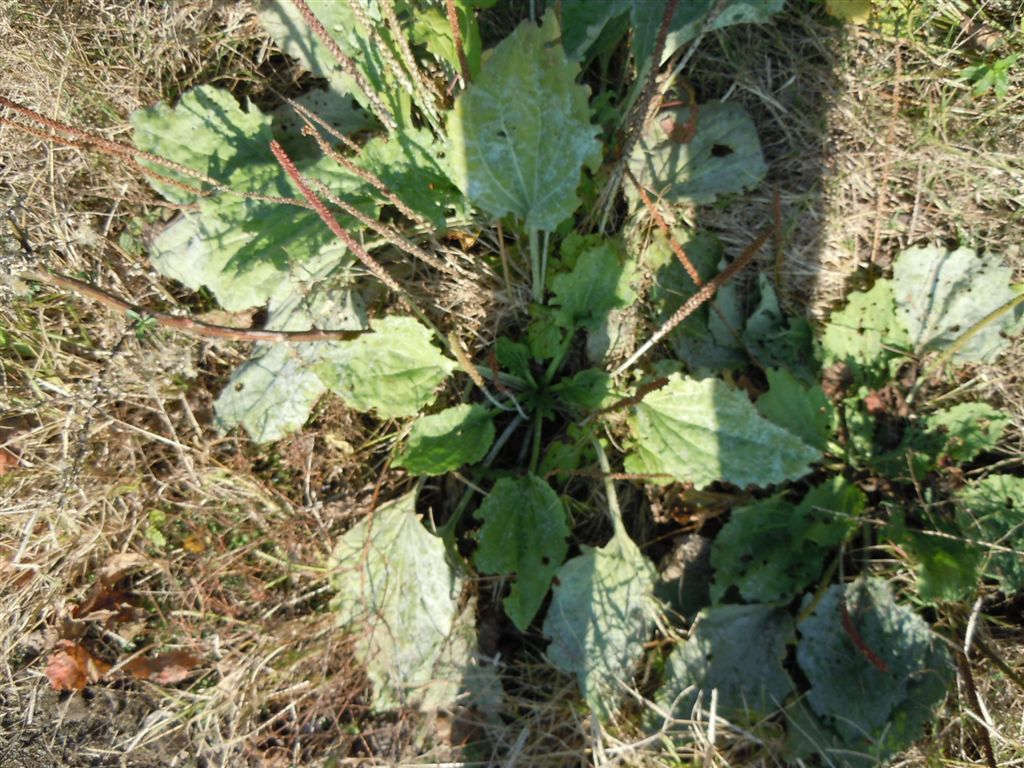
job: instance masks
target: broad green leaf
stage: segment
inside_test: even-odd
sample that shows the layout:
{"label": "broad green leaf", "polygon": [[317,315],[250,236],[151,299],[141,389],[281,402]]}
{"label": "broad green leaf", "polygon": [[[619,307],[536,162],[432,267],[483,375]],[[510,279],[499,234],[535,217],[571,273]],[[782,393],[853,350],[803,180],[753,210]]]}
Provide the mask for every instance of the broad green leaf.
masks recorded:
{"label": "broad green leaf", "polygon": [[326,389],[298,345],[273,344],[259,346],[253,357],[237,369],[215,403],[218,429],[225,430],[241,425],[255,442],[260,443],[274,441],[304,425],[313,406]]}
{"label": "broad green leaf", "polygon": [[448,359],[431,343],[431,332],[414,318],[392,316],[371,322],[371,332],[352,341],[331,345],[316,370],[328,388],[340,395],[350,407],[363,411],[373,410],[382,418],[394,418],[414,415],[433,398],[435,389],[457,366],[455,362]]}
{"label": "broad green leaf", "polygon": [[788,644],[793,640],[794,628],[793,619],[785,608],[774,605],[722,605],[701,609],[688,641],[673,650],[668,659],[664,682],[656,697],[657,702],[682,720],[688,720],[699,694],[705,709],[709,706],[712,689],[718,690],[717,712],[733,721],[737,719],[754,720],[781,708],[786,698],[794,689],[794,684],[782,666]]}
{"label": "broad green leaf", "polygon": [[852,293],[843,309],[832,313],[821,338],[825,366],[841,361],[856,368],[871,367],[909,347],[910,340],[897,319],[892,281],[883,279],[877,281],[869,291]]}
{"label": "broad green leaf", "polygon": [[834,418],[834,408],[818,384],[805,385],[786,369],[767,368],[765,372],[769,383],[769,390],[758,398],[755,405],[760,414],[774,423],[795,434],[809,445],[821,451],[826,450]]}
{"label": "broad green leaf", "polygon": [[952,677],[947,650],[921,618],[909,609],[896,604],[884,580],[868,579],[831,587],[808,618],[800,624],[796,659],[811,685],[806,698],[811,709],[848,744],[859,750],[868,750],[880,759],[908,746],[934,717],[934,708],[942,698]]}
{"label": "broad green leaf", "polygon": [[953,522],[939,517],[938,513],[925,515],[923,531],[907,528],[902,510],[896,510],[885,528],[885,535],[903,548],[911,557],[917,579],[917,596],[923,601],[933,603],[941,601],[952,602],[970,599],[977,589],[982,557],[981,549],[965,540],[962,530]]}
{"label": "broad green leaf", "polygon": [[376,712],[413,705],[426,709],[452,705],[470,661],[472,613],[459,613],[459,597],[463,587],[463,581],[446,559],[443,541],[427,532],[415,513],[415,491],[381,507],[342,536],[337,543],[330,560],[331,584],[337,594],[330,604],[340,624],[351,631],[357,656],[366,667],[375,691],[370,704]]}
{"label": "broad green leaf", "polygon": [[[224,192],[198,198],[195,211],[187,211],[153,241],[150,254],[153,265],[162,273],[194,289],[207,286],[226,310],[237,311],[264,304],[278,293],[292,293],[296,288],[288,283],[305,280],[305,273],[320,271],[328,261],[340,264],[345,252],[313,211]],[[269,153],[269,120],[252,107],[245,113],[230,94],[205,86],[188,91],[173,109],[162,105],[133,114],[137,147],[164,156],[208,176],[238,192],[277,196],[297,196],[298,190]],[[368,215],[377,216],[377,204],[365,193],[366,183],[326,158],[301,164],[301,172],[322,182],[339,195],[351,198]],[[195,196],[165,182],[152,181],[153,186],[175,202],[192,202]],[[195,185],[186,175],[167,174]],[[351,226],[354,220],[342,216],[343,226]]]}
{"label": "broad green leaf", "polygon": [[444,229],[447,210],[462,198],[451,181],[443,145],[436,141],[430,132],[423,129],[409,128],[396,131],[390,135],[374,138],[364,146],[359,156],[359,166],[374,174],[401,200],[412,209],[430,221],[439,229]]}
{"label": "broad green leaf", "polygon": [[[412,42],[425,45],[428,51],[438,59],[448,64],[453,73],[461,73],[461,65],[458,57],[451,26],[445,12],[438,8],[416,9],[411,30]],[[455,1],[456,12],[462,37],[463,47],[470,73],[470,80],[474,79],[479,73],[482,49],[482,42],[478,24],[472,9],[480,3]]]}
{"label": "broad green leaf", "polygon": [[532,381],[530,351],[526,344],[513,341],[507,337],[502,336],[498,338],[495,344],[495,355],[502,368],[526,381]]}
{"label": "broad green leaf", "polygon": [[640,660],[656,611],[656,604],[652,594],[656,575],[652,566],[621,528],[605,546],[596,549],[582,545],[582,554],[568,561],[558,569],[552,600],[543,625],[543,634],[551,639],[547,654],[550,661],[556,668],[575,676],[585,701],[601,719],[606,720],[613,714],[630,683],[635,665]]}
{"label": "broad green leaf", "polygon": [[[283,52],[296,59],[311,73],[328,81],[331,92],[355,97],[360,103],[369,108],[371,104],[369,97],[312,30],[296,7],[287,0],[261,0],[259,14],[261,23]],[[354,62],[368,84],[399,122],[403,122],[405,92],[394,79],[378,47],[354,14],[348,2],[336,0],[307,0],[309,7],[344,54]],[[366,15],[376,27],[379,14],[372,6]]]}
{"label": "broad green leaf", "polygon": [[827,558],[856,524],[856,517],[864,509],[865,499],[859,490],[838,477],[811,489],[798,506],[776,497],[733,510],[729,520],[713,542],[711,560],[716,573],[710,596],[715,603],[721,601],[729,587],[736,586],[744,600],[751,602],[769,602],[791,598],[819,579]]}
{"label": "broad green leaf", "polygon": [[[242,109],[234,96],[227,91],[211,86],[200,86],[185,93],[173,108],[163,103],[134,112],[131,117],[134,143],[138,149],[158,155],[202,174],[228,186],[247,186],[253,175],[253,166],[266,171],[275,161],[268,147],[272,139],[271,119],[252,106],[246,111]],[[173,202],[188,203],[195,201],[198,196],[175,185],[150,178],[150,184],[165,197]],[[207,188],[200,181],[143,160],[146,166],[154,169],[163,176],[182,182],[197,190]]]}
{"label": "broad green leaf", "polygon": [[[332,127],[335,131],[347,135],[367,130],[373,126],[373,119],[366,111],[362,110],[350,95],[327,89],[314,88],[291,99]],[[272,127],[273,135],[293,160],[303,160],[320,155],[321,151],[313,137],[301,135],[308,121],[287,101],[274,110]]]}
{"label": "broad green leaf", "polygon": [[[1000,257],[990,254],[978,255],[973,249],[961,248],[951,251],[935,246],[909,248],[898,256],[893,267],[893,286],[897,315],[902,326],[908,332],[911,347],[919,353],[944,349],[995,309],[1013,299],[1012,270],[1004,265]],[[953,354],[953,360],[961,363],[992,360],[1006,343],[1000,332],[1012,325],[1012,316],[1007,314],[985,326],[964,346]]]}
{"label": "broad green leaf", "polygon": [[942,434],[946,437],[943,451],[952,460],[959,463],[970,462],[980,454],[995,449],[1011,420],[1008,415],[982,402],[956,404],[948,409],[940,410],[926,416],[927,431]]}
{"label": "broad green leaf", "polygon": [[[646,126],[629,159],[629,166],[641,185],[669,203],[709,204],[722,195],[740,192],[758,186],[767,171],[756,130],[750,117],[743,107],[733,102],[711,102],[699,106],[692,137],[678,137],[678,131],[690,130],[691,107],[662,112]],[[636,206],[640,201],[635,191],[627,191]]]}
{"label": "broad green leaf", "polygon": [[745,394],[716,379],[692,380],[674,374],[666,386],[646,396],[636,408],[635,418],[631,419],[632,451],[626,458],[626,471],[641,473],[666,473],[679,482],[692,482],[698,490],[720,480],[742,487],[750,485],[764,486],[803,476],[822,454],[791,433],[762,418]]}
{"label": "broad green leaf", "polygon": [[555,316],[557,321],[562,327],[570,330],[580,326],[592,330],[599,326],[611,309],[628,306],[636,297],[629,285],[633,277],[633,271],[628,263],[624,266],[617,251],[610,242],[606,241],[599,245],[583,251],[570,272],[559,274],[552,281],[553,296],[550,303],[558,308]]}
{"label": "broad green leaf", "polygon": [[1024,479],[1012,475],[994,474],[968,484],[959,494],[962,510],[959,516],[961,529],[973,540],[994,546],[988,549],[983,569],[987,575],[997,579],[1001,590],[1009,597],[1024,588],[1024,504]]}
{"label": "broad green leaf", "polygon": [[568,550],[567,538],[570,532],[567,524],[565,508],[561,500],[544,480],[534,475],[514,479],[500,478],[474,515],[483,522],[479,535],[479,546],[474,556],[477,568],[484,573],[510,575],[514,577],[509,595],[502,601],[506,613],[520,631],[526,631],[547,594],[553,578]]}
{"label": "broad green leaf", "polygon": [[469,200],[497,218],[510,213],[522,219],[527,228],[552,231],[580,205],[576,194],[582,164],[595,165],[600,159],[600,143],[595,139],[599,129],[591,124],[587,88],[575,83],[580,68],[566,59],[558,40],[560,33],[554,12],[546,12],[541,27],[525,21],[498,45],[484,63],[479,76],[458,98],[448,123],[453,179]]}
{"label": "broad green leaf", "polygon": [[422,475],[439,475],[469,463],[479,461],[487,452],[494,440],[495,430],[491,416],[487,409],[477,405],[462,404],[442,411],[433,415],[422,417],[413,424],[406,444],[393,463],[397,467],[403,467],[413,474]]}

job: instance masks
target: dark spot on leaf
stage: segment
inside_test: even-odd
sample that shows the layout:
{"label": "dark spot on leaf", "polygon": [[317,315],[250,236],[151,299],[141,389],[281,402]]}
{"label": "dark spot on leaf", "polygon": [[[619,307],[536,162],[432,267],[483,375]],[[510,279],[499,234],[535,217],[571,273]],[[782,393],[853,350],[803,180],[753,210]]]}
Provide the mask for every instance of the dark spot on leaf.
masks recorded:
{"label": "dark spot on leaf", "polygon": [[547,566],[550,564],[550,558],[547,556],[542,556],[541,561],[542,565]]}
{"label": "dark spot on leaf", "polygon": [[235,385],[234,389],[237,393],[238,392],[242,391],[244,388],[244,383],[239,382]]}
{"label": "dark spot on leaf", "polygon": [[726,145],[716,144],[712,146],[711,152],[711,156],[719,158],[726,157],[734,153],[734,149]]}

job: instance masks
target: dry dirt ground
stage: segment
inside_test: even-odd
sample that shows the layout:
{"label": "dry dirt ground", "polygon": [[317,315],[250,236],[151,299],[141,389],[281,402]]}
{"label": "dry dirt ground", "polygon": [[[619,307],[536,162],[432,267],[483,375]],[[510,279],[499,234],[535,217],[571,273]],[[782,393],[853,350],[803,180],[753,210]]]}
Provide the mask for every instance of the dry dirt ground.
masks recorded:
{"label": "dry dirt ground", "polygon": [[[78,294],[30,280],[29,274],[48,269],[78,277],[133,304],[203,314],[217,311],[211,300],[157,277],[137,244],[166,212],[137,172],[106,157],[0,125],[0,636],[0,766],[208,766],[367,765],[405,760],[427,764],[453,758],[452,744],[475,736],[462,721],[370,717],[365,681],[332,623],[322,564],[333,540],[366,510],[381,469],[377,422],[322,402],[305,430],[270,447],[256,447],[239,434],[220,435],[212,426],[212,401],[248,349],[239,342],[209,342],[158,328],[139,335],[131,319]],[[1018,66],[1006,97],[974,96],[958,74],[968,63],[1024,47],[1020,2],[900,3],[878,3],[897,22],[841,27],[812,2],[798,3],[775,26],[739,28],[705,40],[687,75],[702,96],[740,99],[755,114],[772,171],[764,188],[741,207],[701,212],[701,223],[740,248],[771,219],[773,190],[780,194],[787,245],[777,271],[786,304],[821,318],[859,271],[884,271],[898,250],[917,242],[962,243],[1003,254],[1024,278],[1024,95]],[[273,90],[295,88],[301,74],[267,41],[248,3],[202,0],[156,3],[127,0],[0,0],[0,94],[56,119],[128,142],[130,112],[208,82],[262,103]],[[488,733],[490,755],[511,766],[600,763],[587,721],[571,706],[569,681],[524,669],[515,699],[516,726]],[[1024,347],[1018,341],[997,365],[970,369],[959,386],[1009,410],[1015,421],[1004,448],[1008,463],[1019,462],[1024,441]],[[1018,764],[1024,752],[1024,695],[979,658],[974,669],[1000,765]],[[903,764],[958,765],[978,759],[976,731],[960,691],[946,703],[945,741],[908,754]],[[82,693],[53,692],[45,671],[61,639],[77,641],[116,668]],[[1011,667],[1022,669],[1020,605],[1005,603],[983,633]],[[130,674],[131,659],[174,653],[183,670]],[[1007,26],[975,29],[971,15],[987,4]],[[740,752],[719,761],[747,762]]]}

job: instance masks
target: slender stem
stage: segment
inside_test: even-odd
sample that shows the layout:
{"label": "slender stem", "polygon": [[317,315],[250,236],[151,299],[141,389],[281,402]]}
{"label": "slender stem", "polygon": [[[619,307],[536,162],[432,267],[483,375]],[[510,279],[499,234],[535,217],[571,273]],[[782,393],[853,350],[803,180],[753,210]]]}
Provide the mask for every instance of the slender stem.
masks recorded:
{"label": "slender stem", "polygon": [[536,474],[537,468],[539,464],[541,449],[542,438],[543,418],[540,409],[534,412],[533,426],[533,430],[529,471],[532,474]]}
{"label": "slender stem", "polygon": [[543,303],[544,285],[544,279],[540,257],[539,232],[536,228],[529,229],[529,245],[531,260],[532,290],[532,297],[534,301],[539,304]]}
{"label": "slender stem", "polygon": [[610,464],[600,442],[597,438],[593,438],[592,443],[596,452],[603,477],[608,504],[608,512],[616,536],[624,530],[622,515],[614,485]]}
{"label": "slender stem", "polygon": [[90,284],[61,274],[49,272],[26,272],[19,276],[24,279],[46,283],[75,292],[123,314],[133,313],[140,317],[153,319],[158,325],[197,337],[216,338],[250,342],[277,343],[293,343],[352,340],[364,332],[356,330],[336,331],[311,330],[307,331],[281,331],[235,328],[207,323],[189,317],[173,315],[160,311],[128,303]]}
{"label": "slender stem", "polygon": [[545,384],[552,382],[559,370],[571,346],[574,336],[572,332],[567,332],[562,342],[558,351],[546,370],[544,377]]}

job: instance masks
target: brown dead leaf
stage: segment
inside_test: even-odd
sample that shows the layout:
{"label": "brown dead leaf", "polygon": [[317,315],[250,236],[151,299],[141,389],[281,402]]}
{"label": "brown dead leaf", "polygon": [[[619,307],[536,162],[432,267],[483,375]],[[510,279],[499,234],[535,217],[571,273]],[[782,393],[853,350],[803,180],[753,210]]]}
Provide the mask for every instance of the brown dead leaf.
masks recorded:
{"label": "brown dead leaf", "polygon": [[134,571],[138,570],[150,562],[146,556],[133,552],[114,553],[109,557],[98,573],[99,580],[108,587],[112,587],[117,582]]}
{"label": "brown dead leaf", "polygon": [[8,450],[0,447],[0,476],[2,476],[13,470],[18,468],[20,464],[20,460],[15,454]]}
{"label": "brown dead leaf", "polygon": [[186,536],[182,543],[183,550],[193,554],[198,554],[204,552],[206,548],[206,544],[205,537],[200,533],[194,532]]}
{"label": "brown dead leaf", "polygon": [[175,651],[150,657],[138,657],[126,663],[123,667],[124,671],[139,680],[146,680],[163,685],[170,685],[181,681],[188,677],[202,659],[185,651]]}
{"label": "brown dead leaf", "polygon": [[56,645],[57,650],[49,657],[46,669],[46,675],[52,687],[57,691],[82,690],[88,685],[99,681],[110,670],[111,665],[93,656],[86,648],[69,640],[61,640]]}

